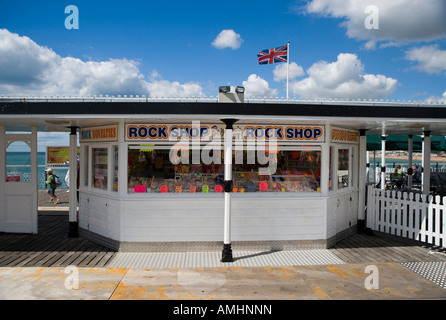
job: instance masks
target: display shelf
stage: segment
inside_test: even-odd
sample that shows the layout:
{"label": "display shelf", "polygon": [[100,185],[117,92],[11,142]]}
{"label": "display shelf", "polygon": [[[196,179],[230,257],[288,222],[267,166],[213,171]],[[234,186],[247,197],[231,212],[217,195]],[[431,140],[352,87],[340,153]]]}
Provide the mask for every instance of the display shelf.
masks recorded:
{"label": "display shelf", "polygon": [[177,173],[173,179],[158,178],[154,176],[150,178],[140,177],[131,177],[129,183],[129,193],[202,193],[223,192],[223,176],[219,175],[215,177],[213,174],[193,174]]}

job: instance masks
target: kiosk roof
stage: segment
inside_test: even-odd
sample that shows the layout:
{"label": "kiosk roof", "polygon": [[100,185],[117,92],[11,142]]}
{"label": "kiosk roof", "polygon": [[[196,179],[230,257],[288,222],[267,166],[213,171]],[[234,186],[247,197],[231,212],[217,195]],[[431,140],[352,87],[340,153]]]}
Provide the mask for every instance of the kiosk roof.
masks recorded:
{"label": "kiosk roof", "polygon": [[431,131],[432,135],[446,135],[446,107],[444,103],[431,104],[364,100],[357,101],[321,100],[281,100],[245,99],[245,103],[218,103],[216,99],[187,98],[179,99],[121,98],[3,98],[0,101],[0,124],[10,131],[24,130],[35,125],[39,131],[68,131],[70,126],[80,127],[111,124],[123,119],[127,122],[149,121],[158,122],[165,122],[183,120],[188,122],[195,120],[216,122],[224,118],[233,118],[240,119],[239,123],[285,123],[291,121],[296,121],[314,124],[328,124],[354,129],[366,129],[368,134],[406,134],[421,135],[423,131]]}

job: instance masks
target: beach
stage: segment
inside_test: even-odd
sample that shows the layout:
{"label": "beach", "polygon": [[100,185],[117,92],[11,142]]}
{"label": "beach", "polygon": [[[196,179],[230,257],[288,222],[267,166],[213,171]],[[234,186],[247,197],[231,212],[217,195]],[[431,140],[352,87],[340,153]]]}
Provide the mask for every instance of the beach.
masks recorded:
{"label": "beach", "polygon": [[[386,155],[386,159],[399,160],[408,161],[408,157],[406,156],[388,155]],[[446,157],[438,156],[432,156],[431,158],[431,162],[446,162]],[[414,156],[412,157],[413,161],[421,162],[422,160],[422,156]],[[372,156],[371,158],[373,158]]]}
{"label": "beach", "polygon": [[[398,163],[402,163],[407,164],[408,162],[408,153],[404,152],[386,151],[385,157],[386,161]],[[439,162],[444,163],[446,162],[446,155],[442,154],[431,154],[430,160],[432,165]],[[381,151],[369,151],[369,161],[370,163],[374,162],[374,154],[375,156],[375,161],[380,163],[381,159]],[[412,154],[412,159],[413,163],[422,163],[422,152],[417,152]]]}

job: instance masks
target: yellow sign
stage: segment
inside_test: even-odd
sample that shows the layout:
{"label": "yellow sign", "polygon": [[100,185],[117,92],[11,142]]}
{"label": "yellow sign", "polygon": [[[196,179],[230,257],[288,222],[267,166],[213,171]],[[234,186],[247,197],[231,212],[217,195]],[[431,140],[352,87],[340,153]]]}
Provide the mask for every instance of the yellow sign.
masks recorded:
{"label": "yellow sign", "polygon": [[332,128],[332,132],[331,136],[332,142],[351,143],[358,143],[359,141],[359,133],[358,131],[350,130],[346,129]]}
{"label": "yellow sign", "polygon": [[80,131],[80,136],[79,138],[80,142],[103,141],[117,141],[117,125],[110,125],[112,126],[107,126],[87,128],[81,128]]}
{"label": "yellow sign", "polygon": [[[47,149],[46,158],[46,163],[48,166],[61,165],[66,165],[66,164],[69,160],[69,147],[49,147],[48,145]],[[80,155],[80,149],[78,146],[77,151],[77,157],[81,156]]]}

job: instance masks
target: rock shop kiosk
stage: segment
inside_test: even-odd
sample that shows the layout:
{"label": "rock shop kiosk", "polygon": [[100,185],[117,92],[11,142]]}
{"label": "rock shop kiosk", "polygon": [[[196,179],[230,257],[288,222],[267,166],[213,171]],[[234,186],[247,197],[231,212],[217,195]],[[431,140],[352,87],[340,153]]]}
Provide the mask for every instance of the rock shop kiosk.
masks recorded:
{"label": "rock shop kiosk", "polygon": [[234,120],[232,135],[232,179],[228,184],[224,174],[225,153],[224,146],[226,125],[220,118],[203,116],[196,120],[170,114],[166,119],[154,118],[124,119],[108,125],[80,127],[81,167],[79,215],[78,220],[80,234],[117,250],[173,250],[177,247],[198,249],[221,248],[224,230],[225,192],[231,192],[231,210],[230,234],[233,245],[270,249],[297,248],[324,248],[332,245],[342,238],[356,231],[358,221],[359,181],[359,156],[360,131],[332,125],[329,121],[292,121],[266,118],[255,120],[241,116]]}
{"label": "rock shop kiosk", "polygon": [[[0,232],[38,233],[37,184],[37,132],[66,132],[70,137],[70,173],[75,171],[77,143],[79,138],[81,150],[79,204],[74,193],[70,192],[68,237],[83,236],[116,250],[219,250],[232,242],[233,247],[266,250],[275,249],[329,247],[350,234],[365,227],[366,134],[379,134],[383,137],[393,134],[424,135],[423,157],[428,168],[430,135],[446,135],[446,109],[443,103],[435,105],[419,103],[364,101],[312,101],[252,99],[244,101],[239,94],[220,93],[218,99],[167,99],[99,97],[89,98],[0,98],[0,158],[5,160],[7,147],[18,141],[25,141],[31,152],[31,179],[18,182],[8,179],[4,165],[0,167]],[[428,171],[423,173],[423,185],[429,186]],[[73,177],[70,181],[70,189],[76,189],[76,181]],[[224,163],[232,158],[232,164]]]}

